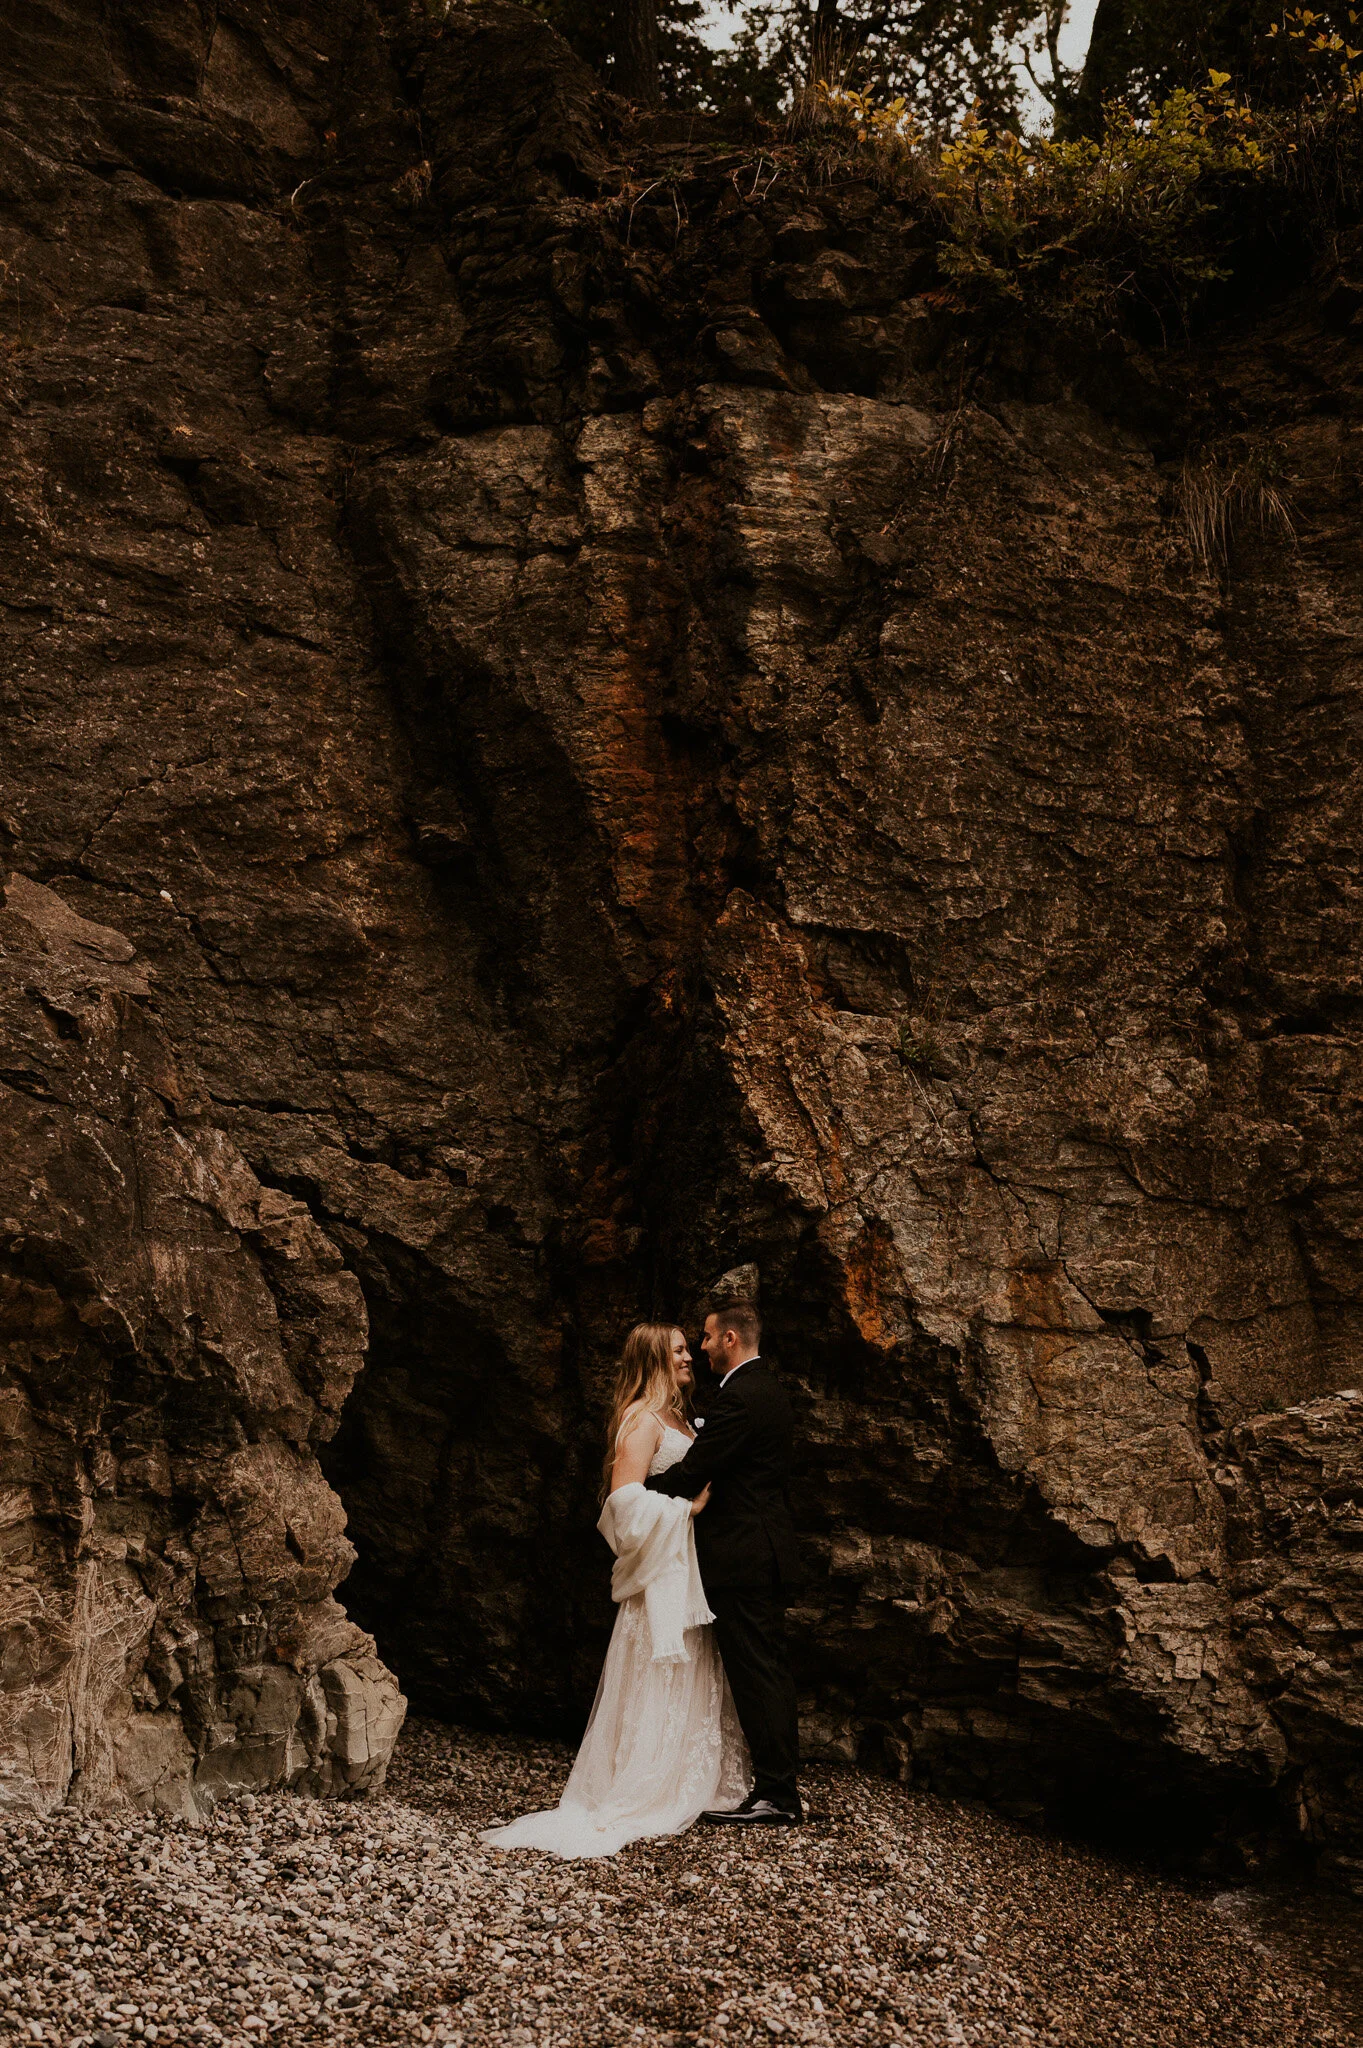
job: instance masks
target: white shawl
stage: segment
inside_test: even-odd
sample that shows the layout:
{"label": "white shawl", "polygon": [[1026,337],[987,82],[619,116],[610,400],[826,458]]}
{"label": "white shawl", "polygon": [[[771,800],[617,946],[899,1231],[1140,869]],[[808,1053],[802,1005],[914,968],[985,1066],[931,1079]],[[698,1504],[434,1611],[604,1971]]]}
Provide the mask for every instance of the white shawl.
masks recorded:
{"label": "white shawl", "polygon": [[612,1575],[612,1598],[618,1604],[642,1591],[650,1634],[652,1661],[686,1662],[691,1660],[684,1638],[686,1629],[710,1623],[715,1619],[706,1601],[696,1559],[690,1502],[648,1491],[642,1483],[635,1482],[614,1490],[607,1499],[597,1526],[617,1558]]}

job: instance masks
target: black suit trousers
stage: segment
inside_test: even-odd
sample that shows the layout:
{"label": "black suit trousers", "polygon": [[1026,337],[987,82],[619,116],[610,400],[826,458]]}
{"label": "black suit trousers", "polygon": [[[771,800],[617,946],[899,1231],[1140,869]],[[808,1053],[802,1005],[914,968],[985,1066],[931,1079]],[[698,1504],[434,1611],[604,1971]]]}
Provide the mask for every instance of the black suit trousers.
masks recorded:
{"label": "black suit trousers", "polygon": [[800,1808],[796,1779],[798,1764],[798,1727],[795,1689],[785,1640],[785,1605],[774,1564],[769,1582],[709,1591],[708,1600],[715,1617],[715,1635],[753,1765],[756,1795],[794,1812]]}

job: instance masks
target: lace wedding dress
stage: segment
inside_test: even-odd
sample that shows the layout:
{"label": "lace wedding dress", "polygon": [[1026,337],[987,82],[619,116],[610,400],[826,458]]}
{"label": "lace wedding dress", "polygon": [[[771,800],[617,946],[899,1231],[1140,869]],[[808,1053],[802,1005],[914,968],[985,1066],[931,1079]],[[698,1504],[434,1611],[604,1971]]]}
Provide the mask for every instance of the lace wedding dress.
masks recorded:
{"label": "lace wedding dress", "polygon": [[[612,1590],[620,1605],[586,1733],[559,1805],[483,1833],[481,1840],[502,1849],[534,1848],[568,1858],[609,1856],[634,1839],[682,1832],[706,1807],[738,1805],[751,1787],[748,1757],[696,1572],[690,1507],[631,1485],[610,1495],[600,1526],[618,1555]],[[650,1473],[660,1473],[685,1456],[691,1440],[682,1432],[666,1427]]]}

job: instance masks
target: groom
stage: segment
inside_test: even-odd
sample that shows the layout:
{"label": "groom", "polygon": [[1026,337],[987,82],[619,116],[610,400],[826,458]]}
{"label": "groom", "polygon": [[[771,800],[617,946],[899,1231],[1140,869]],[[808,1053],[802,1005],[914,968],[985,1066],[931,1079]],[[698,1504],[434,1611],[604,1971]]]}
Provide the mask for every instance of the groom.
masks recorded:
{"label": "groom", "polygon": [[728,1825],[797,1826],[803,1817],[796,1781],[798,1758],[796,1697],[786,1649],[784,1610],[800,1578],[797,1545],[787,1499],[793,1424],[786,1392],[758,1356],[761,1324],[753,1302],[735,1299],[707,1316],[702,1344],[721,1388],[691,1449],[680,1463],[644,1482],[650,1490],[692,1500],[710,1483],[714,1495],[694,1523],[697,1556],[707,1599],[715,1615],[715,1634],[754,1768],[755,1790],[736,1811],[706,1811],[703,1820]]}

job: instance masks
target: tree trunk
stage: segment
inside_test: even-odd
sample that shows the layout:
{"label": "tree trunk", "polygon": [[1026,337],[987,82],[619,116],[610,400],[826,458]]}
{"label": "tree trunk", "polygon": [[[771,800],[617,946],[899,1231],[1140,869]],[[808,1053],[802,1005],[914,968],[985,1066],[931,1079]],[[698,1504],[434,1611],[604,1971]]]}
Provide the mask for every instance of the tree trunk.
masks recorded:
{"label": "tree trunk", "polygon": [[617,0],[617,40],[614,84],[623,96],[643,106],[656,106],[660,99],[659,49],[657,0]]}
{"label": "tree trunk", "polygon": [[1121,94],[1128,82],[1130,65],[1128,0],[1098,0],[1090,41],[1079,85],[1068,105],[1057,112],[1057,132],[1067,140],[1086,135],[1096,138],[1102,134],[1104,103]]}
{"label": "tree trunk", "polygon": [[832,86],[838,84],[841,68],[840,29],[837,0],[818,0],[811,37],[810,52],[810,83],[816,83],[822,79]]}

